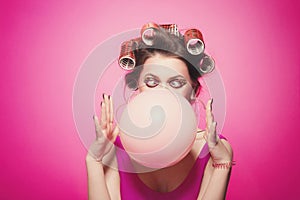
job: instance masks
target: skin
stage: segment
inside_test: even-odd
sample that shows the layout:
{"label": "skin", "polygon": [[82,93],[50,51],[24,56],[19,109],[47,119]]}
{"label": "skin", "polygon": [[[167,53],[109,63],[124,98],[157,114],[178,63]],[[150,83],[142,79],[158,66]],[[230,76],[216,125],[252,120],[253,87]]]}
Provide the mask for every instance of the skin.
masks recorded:
{"label": "skin", "polygon": [[[152,57],[147,59],[145,63],[139,79],[139,91],[141,92],[147,90],[151,90],[162,87],[169,89],[174,92],[183,96],[188,100],[190,100],[192,96],[193,92],[193,88],[191,87],[192,83],[185,63],[179,59],[170,57],[166,57],[159,54]],[[155,87],[151,87],[147,86],[144,82],[147,78],[153,81],[160,83]],[[184,79],[187,83],[180,87],[174,87],[179,85],[179,81],[183,81]]]}
{"label": "skin", "polygon": [[[212,112],[212,101],[210,100],[206,106],[206,130],[199,130],[197,134],[197,138],[191,150],[186,157],[176,164],[170,167],[160,169],[156,171],[137,174],[143,183],[153,190],[161,192],[169,192],[177,188],[185,179],[196,160],[205,143],[209,146],[211,157],[206,167],[199,194],[198,199],[225,199],[231,169],[221,169],[212,167],[212,162],[221,163],[232,161],[233,154],[229,143],[225,140],[219,139],[216,133],[216,123],[214,120]],[[111,168],[107,168],[102,165],[101,161],[104,155],[108,154],[112,148],[112,144],[105,139],[108,138],[110,142],[114,142],[119,132],[118,127],[114,127],[113,122],[114,117],[113,114],[112,99],[108,96],[104,94],[104,99],[101,105],[102,111],[100,121],[95,115],[94,120],[96,132],[96,141],[92,144],[86,159],[88,178],[89,199],[120,199],[120,180],[118,171]],[[156,55],[146,60],[146,61],[139,80],[139,91],[151,90],[161,87],[165,87],[183,96],[190,101],[194,91],[190,88],[191,82],[186,65],[180,59],[169,57],[165,57],[161,55]],[[171,87],[178,84],[170,84],[170,80],[176,79],[186,79],[186,83],[180,87]],[[148,85],[144,82],[146,78]],[[156,77],[153,83],[153,77]],[[167,67],[168,71],[163,66]]]}

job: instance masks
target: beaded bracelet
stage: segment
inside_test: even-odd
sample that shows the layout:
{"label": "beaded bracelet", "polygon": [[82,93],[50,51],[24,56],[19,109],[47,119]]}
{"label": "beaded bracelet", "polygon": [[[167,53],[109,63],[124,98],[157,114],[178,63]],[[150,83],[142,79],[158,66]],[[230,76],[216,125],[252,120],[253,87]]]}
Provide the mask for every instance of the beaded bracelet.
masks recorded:
{"label": "beaded bracelet", "polygon": [[227,161],[229,162],[219,163],[212,163],[212,165],[214,168],[223,169],[229,169],[234,165],[236,164],[235,161]]}

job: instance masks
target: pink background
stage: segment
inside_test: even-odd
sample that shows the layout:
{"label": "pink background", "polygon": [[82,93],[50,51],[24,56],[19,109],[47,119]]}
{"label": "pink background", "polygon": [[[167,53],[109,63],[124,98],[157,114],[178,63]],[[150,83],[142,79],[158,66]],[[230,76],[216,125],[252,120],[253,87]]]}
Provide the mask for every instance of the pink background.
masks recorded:
{"label": "pink background", "polygon": [[145,22],[152,21],[159,23],[176,23],[181,27],[196,27],[202,30],[209,51],[214,57],[224,81],[227,97],[227,113],[223,133],[230,141],[235,151],[235,159],[237,163],[233,170],[228,191],[227,199],[295,199],[300,196],[298,185],[300,177],[299,170],[299,145],[298,136],[300,132],[300,59],[299,55],[300,47],[299,32],[300,5],[299,1],[259,0],[246,0],[210,1],[192,1],[186,0],[179,4],[172,1],[149,1],[145,3],[135,0],[130,3],[119,2],[115,0],[99,1],[77,1],[65,0],[54,3],[47,1],[30,0],[20,1],[1,1],[0,10],[0,44],[1,130],[0,199],[87,199],[87,186],[85,164],[86,150],[81,142],[75,127],[72,114],[72,93],[74,81],[82,63],[92,49],[101,42],[113,35],[134,28],[140,28]]}

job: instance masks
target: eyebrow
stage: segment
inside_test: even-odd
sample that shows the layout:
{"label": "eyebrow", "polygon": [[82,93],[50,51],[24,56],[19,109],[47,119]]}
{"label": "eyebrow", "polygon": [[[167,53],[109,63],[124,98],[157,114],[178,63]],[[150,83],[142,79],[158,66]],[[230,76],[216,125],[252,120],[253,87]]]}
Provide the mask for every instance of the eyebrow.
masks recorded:
{"label": "eyebrow", "polygon": [[[180,75],[176,75],[176,76],[171,77],[167,80],[169,81],[173,79],[180,78],[185,79],[186,80],[184,76]],[[151,76],[153,76],[155,78],[160,80],[161,79],[157,76],[153,74],[149,73],[147,73],[147,75],[146,73],[144,77]]]}
{"label": "eyebrow", "polygon": [[159,79],[159,77],[153,74],[149,73],[148,73],[143,76],[145,77],[150,76],[154,76],[152,77]]}
{"label": "eyebrow", "polygon": [[168,81],[173,80],[171,79],[181,78],[185,80],[186,80],[184,76],[180,75],[176,75],[176,76],[169,78]]}

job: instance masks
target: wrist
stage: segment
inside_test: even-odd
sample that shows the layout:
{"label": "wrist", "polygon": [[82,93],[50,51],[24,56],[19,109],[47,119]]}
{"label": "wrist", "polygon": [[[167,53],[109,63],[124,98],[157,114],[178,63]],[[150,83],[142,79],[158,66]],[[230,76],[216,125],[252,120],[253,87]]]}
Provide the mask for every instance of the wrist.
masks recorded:
{"label": "wrist", "polygon": [[213,161],[212,166],[214,167],[212,168],[219,169],[231,169],[232,166],[235,165],[235,161],[231,161],[231,160],[229,161],[220,161],[222,162],[218,161],[218,162]]}
{"label": "wrist", "polygon": [[95,163],[102,164],[102,159],[98,158],[96,158],[89,153],[88,153],[86,157],[86,163]]}
{"label": "wrist", "polygon": [[233,153],[231,148],[228,144],[226,145],[227,142],[220,139],[216,145],[212,148],[210,149],[210,153],[212,158],[214,162],[215,163],[232,162],[233,158]]}

